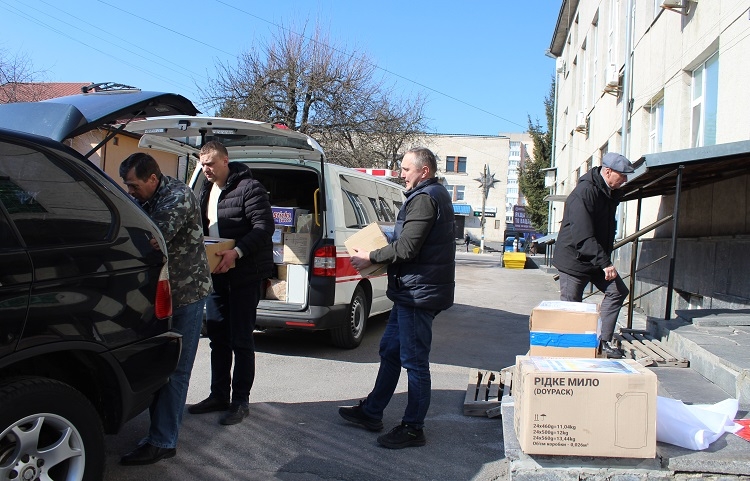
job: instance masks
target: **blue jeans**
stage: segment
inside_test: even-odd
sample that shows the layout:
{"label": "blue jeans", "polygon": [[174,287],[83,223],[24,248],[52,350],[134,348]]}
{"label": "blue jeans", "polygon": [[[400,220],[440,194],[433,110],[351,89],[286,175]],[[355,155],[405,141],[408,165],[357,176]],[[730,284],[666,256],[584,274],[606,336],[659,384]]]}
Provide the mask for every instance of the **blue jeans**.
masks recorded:
{"label": "blue jeans", "polygon": [[581,302],[585,288],[590,281],[605,295],[600,305],[601,331],[601,340],[609,342],[613,336],[620,310],[629,293],[629,290],[619,275],[611,281],[606,281],[603,274],[590,276],[583,274],[574,276],[563,272],[559,272],[560,288],[560,298],[564,301]]}
{"label": "blue jeans", "polygon": [[[249,396],[255,375],[255,357],[253,333],[255,328],[261,281],[246,282],[238,285],[229,281],[228,274],[213,275],[214,292],[210,294],[207,303],[207,334],[210,340],[211,356],[211,396],[224,401],[230,401],[235,404],[245,404],[249,402]],[[232,373],[233,355],[234,365]]]}
{"label": "blue jeans", "polygon": [[144,441],[161,448],[176,448],[178,436],[186,400],[190,377],[199,341],[205,303],[205,299],[200,300],[174,310],[172,318],[172,326],[174,330],[182,334],[182,349],[176,369],[170,377],[169,382],[158,391],[149,408],[151,422],[149,432]]}
{"label": "blue jeans", "polygon": [[367,398],[363,406],[363,412],[374,419],[382,419],[384,410],[392,398],[398,383],[402,367],[407,370],[408,382],[408,401],[402,421],[418,429],[423,427],[431,396],[431,379],[429,367],[429,356],[432,338],[432,322],[438,311],[394,304],[380,344],[380,365],[374,388]]}

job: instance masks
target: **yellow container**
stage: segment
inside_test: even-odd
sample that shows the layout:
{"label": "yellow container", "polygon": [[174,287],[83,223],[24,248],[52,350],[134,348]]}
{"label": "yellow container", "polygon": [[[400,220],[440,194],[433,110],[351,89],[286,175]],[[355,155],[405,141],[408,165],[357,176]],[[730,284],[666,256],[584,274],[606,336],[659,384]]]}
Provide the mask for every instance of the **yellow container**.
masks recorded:
{"label": "yellow container", "polygon": [[504,268],[519,269],[524,269],[526,261],[526,254],[522,252],[504,252],[503,257]]}
{"label": "yellow container", "polygon": [[475,247],[472,249],[473,253],[478,254],[480,252],[480,248],[479,247]]}

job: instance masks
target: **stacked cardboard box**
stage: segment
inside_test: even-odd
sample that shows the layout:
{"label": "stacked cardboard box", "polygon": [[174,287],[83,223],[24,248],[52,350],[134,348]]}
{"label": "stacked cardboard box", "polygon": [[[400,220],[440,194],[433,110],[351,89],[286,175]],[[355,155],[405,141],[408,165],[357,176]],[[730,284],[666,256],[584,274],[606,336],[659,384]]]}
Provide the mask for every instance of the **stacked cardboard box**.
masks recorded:
{"label": "stacked cardboard box", "polygon": [[514,426],[522,450],[529,454],[620,457],[633,458],[654,458],[656,446],[656,417],[657,379],[654,373],[633,360],[557,358],[518,356],[513,377]]}
{"label": "stacked cardboard box", "polygon": [[530,318],[530,355],[537,356],[579,357],[590,358],[596,357],[600,334],[600,322],[598,306],[590,303],[559,301],[544,301],[533,309]]}

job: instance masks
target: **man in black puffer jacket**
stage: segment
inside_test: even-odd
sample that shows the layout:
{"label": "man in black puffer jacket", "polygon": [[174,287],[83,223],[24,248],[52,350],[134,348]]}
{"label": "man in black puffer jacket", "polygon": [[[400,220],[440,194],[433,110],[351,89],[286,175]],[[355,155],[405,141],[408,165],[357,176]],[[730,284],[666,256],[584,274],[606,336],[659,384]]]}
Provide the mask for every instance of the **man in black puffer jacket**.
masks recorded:
{"label": "man in black puffer jacket", "polygon": [[[214,292],[209,296],[206,307],[207,321],[207,334],[211,342],[211,393],[208,398],[188,408],[189,413],[196,414],[229,410],[220,420],[221,424],[229,425],[241,422],[249,413],[249,394],[255,377],[255,359],[253,335],[262,281],[271,275],[273,265],[272,240],[274,221],[267,191],[252,175],[248,166],[237,162],[229,163],[227,150],[220,142],[210,141],[200,150],[200,163],[206,178],[200,193],[200,202],[203,219],[204,232],[207,236],[235,239],[235,248],[216,253],[223,257],[212,273]],[[234,354],[234,372],[230,372]]]}
{"label": "man in black puffer jacket", "polygon": [[402,367],[408,371],[408,401],[401,424],[376,440],[386,448],[397,449],[412,446],[423,446],[426,442],[423,427],[431,396],[431,378],[429,366],[433,320],[439,312],[452,306],[454,300],[455,280],[455,243],[454,216],[451,196],[436,178],[437,164],[434,154],[426,148],[414,148],[406,152],[401,163],[401,175],[406,185],[406,200],[398,213],[393,243],[372,252],[357,249],[350,262],[359,271],[374,263],[388,264],[388,282],[387,295],[394,303],[380,346],[380,368],[374,386],[370,394],[356,406],[340,408],[339,413],[345,419],[373,431],[383,430],[383,413],[396,389]]}
{"label": "man in black puffer jacket", "polygon": [[555,245],[553,264],[560,273],[560,296],[563,301],[581,302],[585,287],[590,282],[605,294],[600,307],[601,327],[601,351],[608,357],[622,357],[620,351],[610,344],[621,307],[629,291],[610,260],[616,231],[616,210],[622,194],[617,191],[627,180],[627,174],[635,171],[628,159],[619,154],[610,152],[602,158],[602,167],[594,167],[580,178],[578,184],[566,200],[561,226]]}

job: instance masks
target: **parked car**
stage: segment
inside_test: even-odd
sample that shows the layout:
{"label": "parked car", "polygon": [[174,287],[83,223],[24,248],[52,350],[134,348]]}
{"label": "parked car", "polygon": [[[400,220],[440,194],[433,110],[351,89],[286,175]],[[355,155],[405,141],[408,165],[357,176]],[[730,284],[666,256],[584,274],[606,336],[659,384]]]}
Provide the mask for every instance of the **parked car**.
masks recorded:
{"label": "parked car", "polygon": [[[176,116],[132,122],[126,129],[142,135],[139,147],[158,149],[197,159],[201,144],[209,140],[220,140],[227,148],[231,162],[243,162],[251,168],[253,175],[267,190],[276,215],[275,253],[276,273],[271,282],[269,295],[259,302],[256,325],[258,329],[329,330],[334,345],[344,348],[355,348],[361,343],[369,316],[389,311],[393,303],[386,297],[387,277],[385,272],[362,277],[352,266],[344,241],[354,233],[373,222],[393,223],[404,200],[403,187],[386,179],[325,162],[325,154],[317,142],[307,135],[271,124],[256,121],[207,117],[184,117]],[[189,184],[198,196],[205,177],[198,165]]]}
{"label": "parked car", "polygon": [[198,113],[192,103],[179,95],[131,90],[90,93],[38,102],[0,105],[0,479],[100,480],[104,478],[104,434],[116,433],[124,423],[144,410],[176,366],[181,348],[181,335],[170,331],[172,310],[164,240],[157,227],[118,185],[79,153],[63,144],[68,138],[127,119],[149,115]]}

